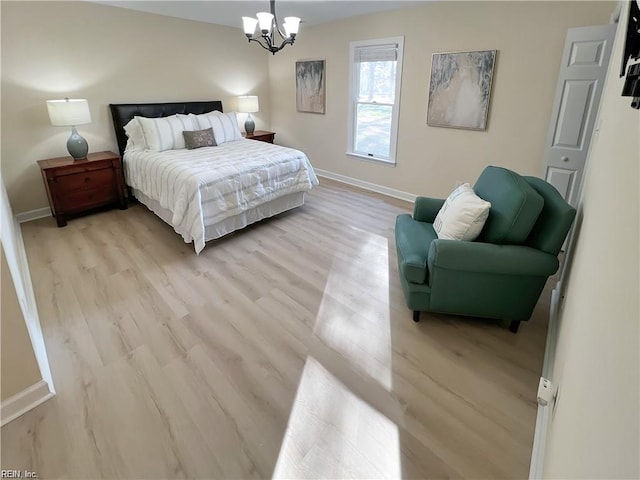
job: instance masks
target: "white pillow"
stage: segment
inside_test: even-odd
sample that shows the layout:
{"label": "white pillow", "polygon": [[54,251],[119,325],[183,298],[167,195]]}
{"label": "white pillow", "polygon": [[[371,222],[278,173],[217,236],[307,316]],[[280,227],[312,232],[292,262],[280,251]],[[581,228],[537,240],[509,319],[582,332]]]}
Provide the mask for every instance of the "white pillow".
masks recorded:
{"label": "white pillow", "polygon": [[438,213],[433,225],[436,232],[439,238],[444,239],[471,241],[478,237],[488,217],[491,206],[491,203],[484,200],[477,196],[470,185],[466,183],[461,185],[451,193]]}
{"label": "white pillow", "polygon": [[194,131],[199,129],[199,126],[197,122],[192,114],[176,114],[176,117],[181,120],[182,124],[193,128],[193,130],[189,129],[189,128],[185,130],[189,131]]}
{"label": "white pillow", "polygon": [[143,133],[142,128],[137,118],[133,118],[124,126],[124,130],[128,138],[126,146],[124,151],[142,150],[146,150],[146,144]]}
{"label": "white pillow", "polygon": [[142,128],[147,149],[157,151],[161,151],[186,148],[182,132],[195,130],[192,120],[187,115],[171,115],[173,116],[155,118],[133,117],[139,121]]}
{"label": "white pillow", "polygon": [[190,114],[196,121],[198,125],[198,129],[203,129],[212,128],[216,144],[219,145],[230,141],[241,140],[243,137],[237,120],[237,116],[235,112],[223,113],[218,111],[215,111],[199,115]]}

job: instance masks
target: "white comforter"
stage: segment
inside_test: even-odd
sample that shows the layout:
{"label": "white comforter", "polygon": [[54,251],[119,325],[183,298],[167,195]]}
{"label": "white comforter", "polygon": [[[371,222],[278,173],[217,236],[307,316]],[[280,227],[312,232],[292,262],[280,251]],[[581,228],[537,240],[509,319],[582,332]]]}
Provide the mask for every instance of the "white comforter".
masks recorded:
{"label": "white comforter", "polygon": [[242,139],[213,147],[206,147],[193,150],[171,150],[162,152],[142,151],[126,151],[124,157],[124,167],[127,184],[160,203],[162,207],[171,211],[173,228],[188,242],[193,241],[198,254],[205,246],[205,225],[211,225],[247,210],[285,195],[309,190],[319,182],[310,163],[304,152],[259,141]]}

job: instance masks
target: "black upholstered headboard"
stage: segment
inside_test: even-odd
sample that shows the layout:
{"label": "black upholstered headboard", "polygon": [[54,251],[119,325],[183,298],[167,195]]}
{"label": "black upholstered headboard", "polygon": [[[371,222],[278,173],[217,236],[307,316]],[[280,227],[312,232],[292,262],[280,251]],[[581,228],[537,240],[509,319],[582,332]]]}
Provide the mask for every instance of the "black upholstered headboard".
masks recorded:
{"label": "black upholstered headboard", "polygon": [[198,101],[194,102],[151,103],[137,104],[109,104],[113,120],[119,151],[122,157],[127,143],[127,137],[123,127],[135,116],[139,116],[152,118],[163,117],[178,114],[202,114],[214,110],[223,111],[221,101]]}

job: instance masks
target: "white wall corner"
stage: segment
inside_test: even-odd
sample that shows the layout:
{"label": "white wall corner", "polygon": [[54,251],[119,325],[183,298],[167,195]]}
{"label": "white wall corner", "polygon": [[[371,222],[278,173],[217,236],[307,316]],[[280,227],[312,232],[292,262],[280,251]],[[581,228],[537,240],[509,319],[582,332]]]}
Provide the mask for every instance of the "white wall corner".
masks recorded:
{"label": "white wall corner", "polygon": [[1,403],[0,410],[1,426],[3,426],[46,401],[56,395],[49,387],[46,381],[40,380],[39,382],[12,396]]}
{"label": "white wall corner", "polygon": [[0,192],[1,201],[0,206],[1,241],[5,251],[8,265],[16,287],[16,291],[27,329],[42,378],[47,384],[51,392],[55,392],[44,340],[31,279],[27,256],[20,226],[17,217],[13,215],[4,183],[0,182],[1,187]]}
{"label": "white wall corner", "polygon": [[364,181],[325,170],[315,168],[315,171],[318,176],[323,177],[343,183],[361,188],[409,202],[413,203],[417,196],[403,191],[394,189],[380,185]]}

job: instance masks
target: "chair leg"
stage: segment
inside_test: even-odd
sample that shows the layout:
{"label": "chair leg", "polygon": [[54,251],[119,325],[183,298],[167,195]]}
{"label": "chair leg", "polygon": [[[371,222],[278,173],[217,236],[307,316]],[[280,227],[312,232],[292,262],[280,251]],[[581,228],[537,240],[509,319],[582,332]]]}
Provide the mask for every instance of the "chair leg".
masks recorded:
{"label": "chair leg", "polygon": [[415,322],[419,322],[420,320],[420,311],[414,311],[413,314],[413,321]]}
{"label": "chair leg", "polygon": [[519,321],[515,321],[515,320],[510,322],[509,329],[512,333],[517,333],[521,322]]}

